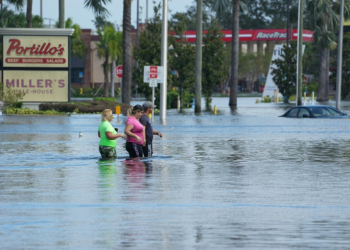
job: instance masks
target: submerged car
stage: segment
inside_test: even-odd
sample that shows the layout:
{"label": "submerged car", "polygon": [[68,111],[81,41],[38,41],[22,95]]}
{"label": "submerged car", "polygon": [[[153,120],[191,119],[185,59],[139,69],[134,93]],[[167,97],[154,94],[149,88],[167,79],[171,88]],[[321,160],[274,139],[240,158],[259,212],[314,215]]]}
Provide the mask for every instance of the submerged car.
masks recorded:
{"label": "submerged car", "polygon": [[331,106],[319,105],[312,105],[310,106],[301,106],[293,107],[280,117],[297,118],[348,118],[348,115]]}

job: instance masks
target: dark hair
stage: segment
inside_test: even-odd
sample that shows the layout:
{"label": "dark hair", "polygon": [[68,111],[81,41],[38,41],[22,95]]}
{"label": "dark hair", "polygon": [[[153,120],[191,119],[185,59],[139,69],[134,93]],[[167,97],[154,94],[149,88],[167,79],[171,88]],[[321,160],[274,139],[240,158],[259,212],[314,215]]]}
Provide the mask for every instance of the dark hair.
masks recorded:
{"label": "dark hair", "polygon": [[132,115],[133,114],[137,114],[135,113],[139,111],[143,112],[144,110],[143,106],[139,105],[135,105],[135,106],[128,109],[128,116]]}

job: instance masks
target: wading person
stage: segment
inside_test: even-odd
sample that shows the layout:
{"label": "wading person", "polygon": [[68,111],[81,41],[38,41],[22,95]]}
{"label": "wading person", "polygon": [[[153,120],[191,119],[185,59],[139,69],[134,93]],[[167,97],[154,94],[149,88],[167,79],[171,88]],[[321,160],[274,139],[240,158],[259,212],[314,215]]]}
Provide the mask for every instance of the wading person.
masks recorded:
{"label": "wading person", "polygon": [[155,106],[152,102],[147,101],[143,103],[144,112],[139,121],[145,128],[146,141],[143,145],[143,152],[145,157],[151,157],[153,153],[153,148],[152,143],[153,139],[153,135],[157,135],[161,137],[162,137],[162,133],[153,129],[151,122],[149,118],[149,114],[152,114],[152,112]]}
{"label": "wading person", "polygon": [[98,131],[98,137],[101,138],[99,144],[99,151],[103,159],[115,158],[117,157],[116,150],[116,139],[120,137],[125,138],[125,134],[118,134],[115,129],[114,129],[110,123],[113,119],[113,114],[111,109],[106,109],[102,112],[101,117],[101,123],[99,124]]}
{"label": "wading person", "polygon": [[141,157],[143,157],[143,146],[145,139],[145,131],[143,126],[139,121],[139,120],[143,113],[143,107],[140,105],[136,105],[133,107],[128,109],[128,117],[126,122],[126,126],[124,132],[127,136],[126,143],[126,150],[128,151],[130,158]]}

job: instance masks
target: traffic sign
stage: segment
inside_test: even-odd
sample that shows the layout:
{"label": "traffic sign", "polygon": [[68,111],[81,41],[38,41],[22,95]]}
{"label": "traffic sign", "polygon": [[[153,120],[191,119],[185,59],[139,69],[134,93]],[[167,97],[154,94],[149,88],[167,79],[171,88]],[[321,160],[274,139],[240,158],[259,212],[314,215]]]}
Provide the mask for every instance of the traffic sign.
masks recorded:
{"label": "traffic sign", "polygon": [[118,65],[120,66],[117,66],[115,70],[115,74],[118,78],[122,79],[123,77],[123,65]]}
{"label": "traffic sign", "polygon": [[157,79],[150,79],[149,83],[149,87],[157,87]]}
{"label": "traffic sign", "polygon": [[157,79],[158,75],[158,67],[156,66],[150,66],[150,71],[149,75],[150,79]]}
{"label": "traffic sign", "polygon": [[307,82],[307,78],[308,77],[304,76],[304,83],[306,86]]}
{"label": "traffic sign", "polygon": [[157,82],[158,84],[162,84],[163,83],[164,73],[163,75],[164,69],[164,67],[162,66],[144,66],[144,73],[143,82],[148,83],[149,83],[150,79],[150,71],[151,73],[150,67],[157,67]]}

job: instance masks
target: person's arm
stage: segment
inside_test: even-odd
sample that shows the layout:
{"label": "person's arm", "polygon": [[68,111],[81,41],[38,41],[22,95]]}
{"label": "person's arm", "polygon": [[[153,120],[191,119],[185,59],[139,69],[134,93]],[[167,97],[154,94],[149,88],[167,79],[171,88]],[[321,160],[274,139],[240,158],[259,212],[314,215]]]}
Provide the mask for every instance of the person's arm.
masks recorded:
{"label": "person's arm", "polygon": [[156,135],[160,136],[161,137],[162,137],[162,133],[158,131],[153,130],[153,134]]}
{"label": "person's arm", "polygon": [[124,138],[125,136],[125,134],[114,134],[111,132],[107,131],[105,132],[107,139],[112,140],[114,140],[120,137]]}
{"label": "person's arm", "polygon": [[98,137],[101,138],[100,133],[100,131],[98,131]]}
{"label": "person's arm", "polygon": [[136,138],[138,142],[141,142],[142,141],[140,137],[130,131],[135,127],[131,124],[126,124],[126,126],[124,132],[127,136],[134,138]]}
{"label": "person's arm", "polygon": [[145,135],[146,126],[143,126],[143,146],[146,146],[146,133]]}

